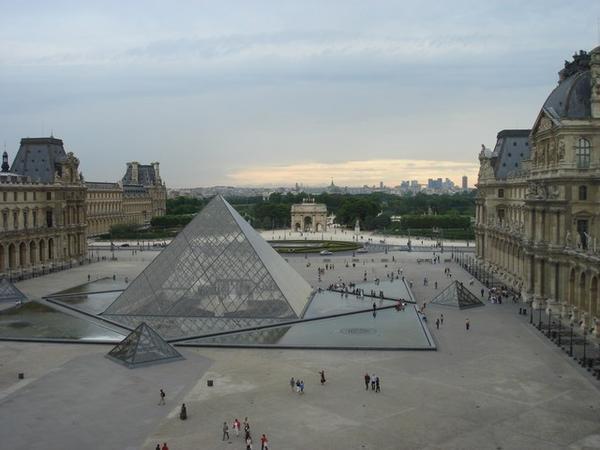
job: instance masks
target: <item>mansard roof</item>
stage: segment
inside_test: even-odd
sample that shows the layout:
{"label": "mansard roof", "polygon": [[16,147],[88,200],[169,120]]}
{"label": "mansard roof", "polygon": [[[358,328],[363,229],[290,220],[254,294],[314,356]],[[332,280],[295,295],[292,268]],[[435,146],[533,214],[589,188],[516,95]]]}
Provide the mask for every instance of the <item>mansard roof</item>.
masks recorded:
{"label": "mansard roof", "polygon": [[53,183],[56,169],[59,164],[66,160],[67,157],[62,140],[52,137],[43,137],[41,138],[25,138],[21,139],[20,147],[11,166],[10,172],[20,175],[28,176],[34,181],[46,183]]}

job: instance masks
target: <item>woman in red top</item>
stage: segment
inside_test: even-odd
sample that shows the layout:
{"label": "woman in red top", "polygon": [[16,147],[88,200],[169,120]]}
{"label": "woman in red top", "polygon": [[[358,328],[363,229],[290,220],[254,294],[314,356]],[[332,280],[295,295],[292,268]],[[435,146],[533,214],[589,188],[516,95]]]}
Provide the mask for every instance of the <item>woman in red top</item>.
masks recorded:
{"label": "woman in red top", "polygon": [[265,434],[262,434],[261,439],[261,450],[268,450],[268,440]]}

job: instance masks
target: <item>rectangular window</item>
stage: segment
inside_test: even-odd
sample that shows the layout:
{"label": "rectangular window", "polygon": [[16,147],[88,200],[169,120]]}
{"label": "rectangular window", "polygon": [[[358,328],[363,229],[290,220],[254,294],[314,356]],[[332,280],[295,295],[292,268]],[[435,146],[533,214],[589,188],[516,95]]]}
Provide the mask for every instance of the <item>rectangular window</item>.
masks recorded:
{"label": "rectangular window", "polygon": [[33,228],[36,228],[37,226],[37,211],[34,210],[32,213],[32,217],[33,225],[32,223]]}
{"label": "rectangular window", "polygon": [[8,214],[7,212],[3,212],[2,217],[3,215],[3,229],[6,230],[8,229]]}
{"label": "rectangular window", "polygon": [[13,213],[13,227],[16,231],[18,228],[18,213],[19,212],[15,211]]}
{"label": "rectangular window", "polygon": [[13,201],[16,201],[14,202],[18,201],[18,194],[19,193],[15,192],[13,194]]}
{"label": "rectangular window", "polygon": [[504,198],[504,189],[500,188],[499,190],[498,188],[498,197],[500,198]]}
{"label": "rectangular window", "polygon": [[33,200],[36,201],[37,199],[37,192],[34,191],[33,194]]}
{"label": "rectangular window", "polygon": [[497,215],[499,220],[501,223],[504,222],[505,218],[505,210],[503,209],[498,209],[497,211]]}
{"label": "rectangular window", "polygon": [[26,192],[23,193],[24,199],[24,201],[27,201],[28,199],[28,193]]}
{"label": "rectangular window", "polygon": [[27,211],[23,211],[24,227],[26,230],[28,227],[28,213]]}
{"label": "rectangular window", "polygon": [[583,249],[587,249],[588,242],[587,241],[589,227],[588,226],[588,220],[584,219],[580,219],[582,220],[577,220],[577,231],[581,240],[581,246]]}
{"label": "rectangular window", "polygon": [[46,195],[46,199],[48,200],[52,200],[52,192],[47,192]]}
{"label": "rectangular window", "polygon": [[53,226],[53,215],[52,210],[47,210],[46,213],[46,225],[48,228],[52,228]]}

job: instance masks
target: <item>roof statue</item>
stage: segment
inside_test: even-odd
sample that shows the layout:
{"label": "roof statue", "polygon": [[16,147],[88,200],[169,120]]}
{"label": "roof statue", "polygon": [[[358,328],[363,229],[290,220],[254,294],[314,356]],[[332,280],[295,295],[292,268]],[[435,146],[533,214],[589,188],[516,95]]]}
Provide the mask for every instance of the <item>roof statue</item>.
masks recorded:
{"label": "roof statue", "polygon": [[0,280],[0,301],[21,302],[27,300],[26,296],[7,279],[2,277]]}
{"label": "roof statue", "polygon": [[221,196],[217,196],[201,211],[103,313],[115,320],[133,327],[143,321],[150,323],[164,337],[185,337],[217,332],[236,330],[300,318],[312,294],[311,286],[274,251],[271,247]]}
{"label": "roof statue", "polygon": [[454,281],[429,302],[432,304],[455,307],[462,309],[470,308],[484,305],[479,298],[465,287],[463,283],[456,281]]}
{"label": "roof statue", "polygon": [[144,365],[156,363],[168,362],[183,359],[183,356],[171,345],[162,339],[160,335],[144,322],[143,322],[122,341],[118,344],[105,356],[125,365],[130,368],[135,368]]}

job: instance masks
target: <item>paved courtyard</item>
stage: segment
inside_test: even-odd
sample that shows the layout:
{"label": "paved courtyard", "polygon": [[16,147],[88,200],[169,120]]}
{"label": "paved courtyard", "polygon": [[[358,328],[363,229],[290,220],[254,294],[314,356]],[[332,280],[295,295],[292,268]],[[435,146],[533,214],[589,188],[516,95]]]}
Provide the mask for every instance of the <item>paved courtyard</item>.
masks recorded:
{"label": "paved courtyard", "polygon": [[[186,361],[133,370],[125,369],[102,357],[110,348],[99,346],[0,343],[0,435],[9,449],[36,448],[34,442],[45,443],[45,449],[113,448],[154,450],[157,443],[167,442],[170,449],[244,449],[244,443],[230,429],[231,440],[222,441],[222,423],[249,417],[255,448],[260,448],[259,435],[267,433],[271,449],[600,449],[600,394],[598,383],[528,324],[527,318],[517,314],[518,305],[507,303],[462,311],[427,304],[426,313],[439,351],[429,352],[348,351],[259,349],[183,349]],[[428,301],[451,281],[442,271],[450,266],[455,278],[467,282],[471,277],[453,263],[435,265],[415,262],[425,254],[394,253],[361,255],[355,268],[348,256],[327,257],[336,269],[326,271],[320,283],[325,286],[336,281],[361,281],[366,269],[369,280],[400,269],[408,280],[413,280],[413,292],[419,302]],[[141,271],[155,252],[132,255],[122,252],[117,262],[106,261],[18,284],[25,293],[42,293],[47,282],[51,292],[85,282],[88,272],[132,277]],[[287,259],[313,286],[319,285],[316,268],[325,264],[323,257],[291,257]],[[381,378],[382,393],[364,390],[363,373],[374,373]],[[175,398],[169,396],[166,408],[157,406],[156,390],[168,382]],[[288,382],[291,376],[303,378],[307,387],[304,396],[291,392]],[[182,401],[188,406],[189,420],[180,422],[177,414]],[[445,322],[437,331],[433,320],[443,313]],[[328,382],[321,387],[318,372],[324,368]],[[17,381],[17,372],[26,372],[25,380]],[[470,320],[471,330],[465,331],[465,318]],[[423,286],[423,276],[429,277],[429,286]],[[214,387],[206,386],[209,379],[214,380]],[[479,284],[471,289],[479,295]]]}

